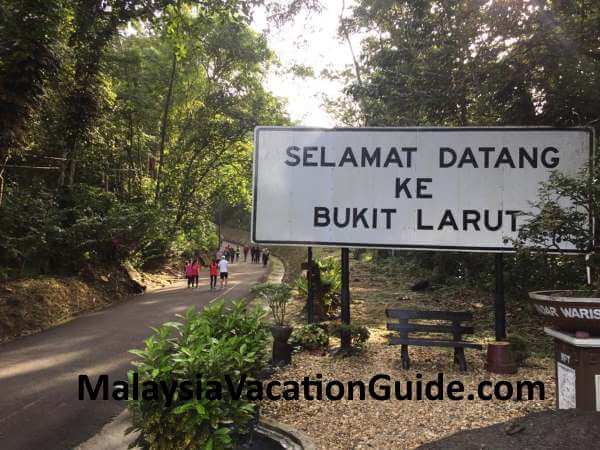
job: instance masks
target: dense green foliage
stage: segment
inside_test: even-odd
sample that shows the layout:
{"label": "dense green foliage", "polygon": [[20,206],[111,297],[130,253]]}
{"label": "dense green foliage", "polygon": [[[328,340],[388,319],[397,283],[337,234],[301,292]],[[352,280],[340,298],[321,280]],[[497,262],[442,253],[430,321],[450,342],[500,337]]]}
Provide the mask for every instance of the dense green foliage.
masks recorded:
{"label": "dense green foliage", "polygon": [[600,209],[600,187],[597,182],[598,178],[598,167],[588,168],[574,177],[556,172],[552,173],[548,182],[542,184],[539,190],[538,201],[533,205],[535,209],[529,221],[520,231],[520,238],[535,248],[557,250],[559,242],[571,242],[578,248],[583,250],[590,249],[593,245],[588,218],[591,215],[596,215]]}
{"label": "dense green foliage", "polygon": [[531,353],[530,347],[531,343],[523,336],[517,333],[513,333],[506,339],[511,345],[511,352],[512,352],[516,362],[519,367],[523,365]]}
{"label": "dense green foliage", "polygon": [[[140,386],[145,381],[163,382],[170,386],[174,381],[178,383],[188,382],[195,392],[199,382],[205,395],[200,398],[185,398],[181,389],[169,406],[162,391],[159,398],[132,400],[128,403],[132,414],[133,430],[141,432],[135,443],[143,448],[158,449],[171,449],[224,448],[231,447],[237,438],[246,431],[255,414],[255,405],[247,399],[247,383],[239,399],[233,399],[228,390],[225,375],[229,376],[236,387],[243,376],[253,379],[266,364],[267,358],[268,331],[264,325],[262,312],[259,307],[250,312],[244,302],[240,301],[227,308],[222,301],[207,306],[199,313],[190,308],[180,322],[169,322],[162,325],[146,340],[144,349],[131,351],[141,359],[136,363]],[[220,400],[214,393],[209,395],[208,391],[213,390],[208,381],[221,383]],[[130,385],[133,385],[133,372],[130,372]]]}
{"label": "dense green foliage", "polygon": [[[320,303],[319,308],[321,308],[325,316],[331,318],[335,316],[340,306],[341,272],[341,264],[339,259],[332,257],[318,258],[314,261],[319,270],[321,288],[317,295],[316,301]],[[295,287],[301,297],[306,298],[308,290],[308,283],[307,278],[303,276],[299,276],[296,280]]]}
{"label": "dense green foliage", "polygon": [[307,324],[294,329],[290,337],[289,344],[296,350],[311,350],[326,349],[329,344],[329,337],[327,324]]}
{"label": "dense green foliage", "polygon": [[352,349],[359,351],[364,349],[370,336],[369,329],[365,326],[352,323],[351,324],[337,323],[337,322],[333,324],[332,323],[330,331],[331,335],[340,338],[343,333],[348,333],[350,336]]}
{"label": "dense green foliage", "polygon": [[[346,79],[345,98],[331,100],[330,106],[342,122],[351,125],[392,126],[461,126],[506,125],[590,126],[600,130],[600,3],[592,0],[546,0],[524,1],[498,0],[359,0],[340,25],[340,38],[348,33],[361,32],[363,36],[361,56],[355,71],[342,74]],[[507,286],[519,290],[542,286],[546,288],[576,286],[584,281],[583,258],[542,256],[525,252],[507,260]],[[418,253],[398,256],[429,270],[432,279],[446,282],[456,280],[484,283],[491,281],[494,260],[488,255]],[[561,212],[568,215],[557,217],[558,211],[551,202],[546,204],[545,215],[529,231],[530,238],[548,224],[548,216],[563,224],[561,239],[573,239],[581,246],[587,238],[580,233],[581,215],[573,210]],[[554,179],[577,196],[582,195],[586,177],[575,180]],[[389,253],[381,252],[378,257],[391,257]]]}
{"label": "dense green foliage", "polygon": [[173,253],[202,251],[217,241],[213,221],[218,212],[227,208],[248,211],[250,196],[252,129],[258,124],[286,124],[281,103],[263,89],[263,78],[273,58],[264,37],[250,29],[252,7],[259,3],[224,0],[188,1],[151,0],[129,1],[86,0],[81,2],[20,0],[0,3],[0,172],[3,194],[0,198],[0,275],[15,276],[42,271],[74,271],[85,261],[101,265],[129,258],[138,263],[150,262]]}

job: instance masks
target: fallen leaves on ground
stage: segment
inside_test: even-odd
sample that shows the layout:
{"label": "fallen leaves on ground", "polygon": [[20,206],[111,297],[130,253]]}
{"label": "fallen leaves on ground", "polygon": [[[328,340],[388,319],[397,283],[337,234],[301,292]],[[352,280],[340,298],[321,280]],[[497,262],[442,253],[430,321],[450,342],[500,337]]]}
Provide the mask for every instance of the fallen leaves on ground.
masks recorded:
{"label": "fallen leaves on ground", "polygon": [[315,379],[316,374],[322,374],[324,382],[338,380],[344,383],[350,380],[362,380],[367,386],[370,379],[377,374],[389,375],[392,381],[383,383],[391,386],[396,380],[402,382],[402,392],[406,390],[405,380],[417,381],[417,373],[422,375],[423,384],[443,373],[445,384],[456,379],[464,383],[466,393],[476,393],[478,383],[483,380],[498,381],[539,380],[544,382],[546,399],[529,401],[472,400],[452,401],[445,396],[444,400],[376,400],[368,397],[364,400],[342,400],[338,401],[322,400],[262,401],[262,413],[305,432],[315,440],[320,449],[414,448],[424,443],[436,440],[459,431],[477,428],[505,421],[537,411],[552,409],[554,402],[554,388],[552,367],[519,369],[518,374],[509,376],[489,374],[484,367],[484,352],[467,350],[468,372],[461,375],[452,364],[452,351],[443,349],[414,347],[409,348],[412,366],[409,370],[401,370],[398,346],[387,346],[385,330],[371,330],[373,335],[370,344],[362,354],[344,358],[313,355],[305,352],[294,356],[293,364],[277,372],[272,378],[281,381],[296,380],[300,383],[305,376]]}
{"label": "fallen leaves on ground", "polygon": [[[411,367],[408,371],[400,368],[400,346],[388,346],[385,309],[389,307],[430,310],[470,310],[474,312],[476,334],[468,338],[483,344],[494,339],[493,294],[462,286],[448,286],[420,292],[412,292],[409,288],[415,280],[402,271],[394,272],[375,270],[378,266],[366,261],[351,260],[351,298],[352,322],[370,327],[371,335],[368,347],[359,355],[344,358],[311,354],[306,352],[294,355],[293,364],[276,372],[271,379],[300,381],[306,376],[313,377],[322,373],[324,383],[333,380],[343,381],[361,380],[366,384],[377,373],[391,376],[391,384],[397,380],[403,383],[408,380],[417,381],[417,374],[421,374],[423,382],[436,379],[440,372],[444,374],[445,384],[456,379],[464,383],[466,393],[476,394],[478,383],[484,380],[495,382],[506,380],[515,383],[522,380],[543,381],[545,389],[545,400],[536,399],[531,401],[472,400],[452,401],[445,396],[444,400],[395,400],[383,401],[374,399],[329,401],[325,400],[263,401],[261,406],[263,414],[304,431],[316,441],[318,447],[324,449],[395,449],[414,448],[458,432],[508,421],[534,412],[554,409],[554,364],[550,348],[551,340],[543,334],[540,321],[523,309],[523,304],[507,303],[508,330],[526,337],[534,353],[516,375],[493,375],[485,370],[485,351],[466,349],[468,371],[463,375],[454,367],[452,349],[420,347],[409,347]],[[296,326],[305,323],[304,300],[297,299],[288,306],[289,317]],[[321,255],[335,253],[320,250]]]}

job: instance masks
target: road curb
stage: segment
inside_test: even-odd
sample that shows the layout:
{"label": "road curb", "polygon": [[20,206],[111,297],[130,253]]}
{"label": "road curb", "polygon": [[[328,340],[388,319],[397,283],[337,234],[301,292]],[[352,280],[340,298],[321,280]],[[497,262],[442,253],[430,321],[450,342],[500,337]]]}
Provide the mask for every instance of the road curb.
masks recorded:
{"label": "road curb", "polygon": [[98,433],[88,440],[76,447],[75,450],[126,450],[130,444],[136,439],[138,433],[132,433],[125,436],[125,431],[131,424],[129,411],[125,409],[110,422],[103,427]]}
{"label": "road curb", "polygon": [[[79,446],[75,447],[75,450],[127,450],[129,445],[137,438],[138,434],[137,432],[125,435],[125,430],[131,426],[131,417],[128,410],[124,410],[112,421],[103,427],[100,432],[90,439]],[[267,417],[261,417],[258,425],[256,431],[261,434],[281,443],[284,448],[295,450],[315,450],[316,447],[313,440],[305,433]],[[134,449],[139,449],[139,447],[134,447]]]}

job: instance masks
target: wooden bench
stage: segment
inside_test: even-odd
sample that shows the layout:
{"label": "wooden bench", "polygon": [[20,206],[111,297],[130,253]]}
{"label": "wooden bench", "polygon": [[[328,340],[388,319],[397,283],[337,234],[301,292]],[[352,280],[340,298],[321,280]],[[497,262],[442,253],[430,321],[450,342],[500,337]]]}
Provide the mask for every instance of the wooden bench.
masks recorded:
{"label": "wooden bench", "polygon": [[[402,367],[407,370],[410,365],[408,346],[454,347],[454,364],[458,363],[460,371],[464,372],[467,368],[464,349],[469,348],[482,349],[481,345],[463,340],[463,335],[473,333],[475,328],[461,323],[473,321],[473,316],[471,312],[432,311],[423,311],[399,309],[386,309],[386,315],[388,319],[398,319],[398,322],[387,322],[387,329],[398,332],[400,336],[390,336],[390,345],[401,345],[401,353]],[[410,337],[410,333],[447,333],[452,335],[451,339],[415,337]],[[449,324],[436,324],[410,323],[409,320],[422,320],[451,322]]]}

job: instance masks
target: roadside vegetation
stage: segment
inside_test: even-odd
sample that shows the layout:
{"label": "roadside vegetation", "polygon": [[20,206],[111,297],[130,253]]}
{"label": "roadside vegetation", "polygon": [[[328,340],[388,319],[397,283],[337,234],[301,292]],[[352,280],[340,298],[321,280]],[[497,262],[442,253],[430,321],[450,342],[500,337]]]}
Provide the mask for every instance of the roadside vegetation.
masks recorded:
{"label": "roadside vegetation", "polygon": [[[130,351],[139,358],[134,362],[140,386],[145,382],[182,386],[187,386],[189,397],[184,399],[183,389],[177,399],[168,400],[162,391],[157,397],[129,401],[133,425],[129,432],[139,432],[134,444],[147,449],[189,448],[222,449],[246,442],[258,414],[257,405],[247,399],[249,386],[245,380],[255,379],[267,363],[267,329],[263,321],[264,313],[259,307],[249,311],[245,302],[240,301],[227,306],[221,301],[205,307],[200,313],[190,309],[177,321],[170,321],[158,328],[152,336],[145,341],[145,348]],[[242,386],[238,398],[234,398],[224,389],[229,383]],[[221,383],[217,389],[214,383]]]}
{"label": "roadside vegetation", "polygon": [[[271,26],[280,26],[304,9],[319,11],[319,0],[81,0],[19,0],[0,3],[0,341],[46,328],[135,293],[150,282],[167,283],[182,258],[214,253],[222,237],[237,244],[249,243],[249,213],[251,208],[252,132],[256,125],[290,125],[284,102],[266,89],[266,72],[278,62],[263,36],[250,26],[257,7],[264,7]],[[340,249],[317,248],[314,254],[321,272],[316,324],[307,324],[305,308],[307,285],[301,263],[306,260],[306,248],[267,246],[285,264],[284,284],[260,286],[275,319],[271,331],[285,362],[293,346],[292,364],[269,368],[269,322],[262,307],[250,311],[245,303],[216,303],[161,326],[134,352],[140,380],[169,383],[216,379],[226,384],[224,376],[293,380],[320,373],[324,380],[364,380],[383,372],[398,380],[433,379],[440,372],[474,390],[480,380],[542,380],[546,398],[529,401],[341,401],[240,401],[227,397],[216,400],[177,399],[166,407],[165,397],[132,400],[129,404],[138,443],[143,448],[228,448],[245,441],[260,413],[301,429],[316,439],[319,448],[411,448],[463,431],[554,408],[554,380],[551,344],[525,301],[528,290],[582,288],[587,280],[584,257],[532,252],[564,240],[589,251],[588,216],[599,222],[598,163],[573,178],[555,174],[541,190],[531,223],[522,230],[521,238],[536,244],[532,250],[515,241],[518,252],[504,257],[508,334],[519,361],[519,374],[496,376],[486,371],[484,351],[467,350],[468,373],[458,373],[450,349],[411,347],[412,369],[401,370],[399,349],[387,345],[386,307],[474,311],[475,334],[468,338],[484,344],[493,340],[493,254],[351,250],[351,325],[340,324]],[[339,38],[348,43],[354,63],[341,73],[320,73],[346,86],[340,98],[324,97],[325,106],[341,126],[520,126],[591,127],[600,135],[600,2],[591,0],[536,1],[482,0],[357,0],[340,12]],[[334,351],[345,332],[351,335],[352,351],[344,354]],[[295,67],[306,79],[315,76],[311,68]],[[360,49],[351,46],[355,35],[361,38]],[[573,200],[576,208],[564,207],[564,199]]]}
{"label": "roadside vegetation", "polygon": [[[73,2],[12,2],[2,6],[2,14],[12,26],[1,29],[3,41],[13,47],[0,64],[0,82],[4,105],[0,168],[3,177],[0,220],[0,277],[6,279],[49,273],[75,274],[87,264],[98,265],[117,264],[128,259],[139,266],[152,266],[175,254],[196,252],[214,247],[218,237],[212,222],[217,206],[247,209],[250,197],[251,133],[256,124],[286,124],[281,103],[262,88],[262,78],[274,58],[263,38],[249,28],[250,4],[214,1],[198,8],[191,2],[116,2],[110,8],[97,1]],[[25,64],[30,70],[21,72]]]}
{"label": "roadside vegetation", "polygon": [[[282,102],[262,87],[266,71],[277,62],[264,37],[249,27],[256,7],[265,2],[144,0],[138,1],[66,1],[21,0],[0,3],[0,271],[0,323],[10,324],[0,330],[0,337],[42,329],[136,291],[124,280],[114,281],[128,275],[123,265],[149,274],[188,258],[214,251],[219,243],[214,218],[249,213],[253,127],[259,125],[289,123]],[[281,22],[295,13],[283,4],[268,2],[271,20]],[[89,284],[89,292],[73,307],[69,298],[83,295],[81,289],[71,289],[78,282]],[[27,315],[28,309],[47,310]]]}

